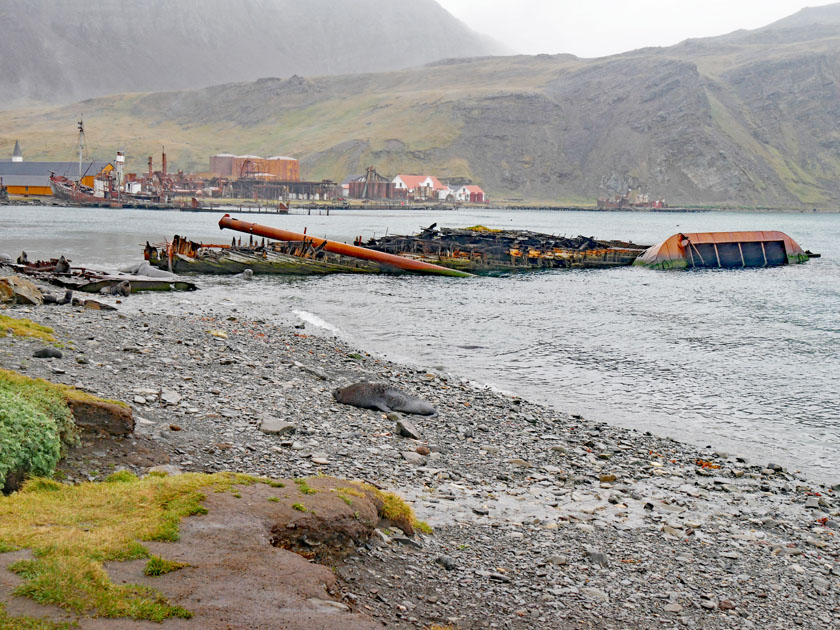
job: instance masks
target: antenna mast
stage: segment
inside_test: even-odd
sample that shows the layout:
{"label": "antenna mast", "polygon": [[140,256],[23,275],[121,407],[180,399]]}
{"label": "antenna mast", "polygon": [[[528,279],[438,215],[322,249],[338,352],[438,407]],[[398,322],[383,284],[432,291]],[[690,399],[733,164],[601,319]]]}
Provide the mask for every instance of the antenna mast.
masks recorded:
{"label": "antenna mast", "polygon": [[81,117],[78,123],[79,138],[78,142],[79,160],[79,182],[82,178],[82,170],[83,152],[86,140],[85,135],[83,121]]}

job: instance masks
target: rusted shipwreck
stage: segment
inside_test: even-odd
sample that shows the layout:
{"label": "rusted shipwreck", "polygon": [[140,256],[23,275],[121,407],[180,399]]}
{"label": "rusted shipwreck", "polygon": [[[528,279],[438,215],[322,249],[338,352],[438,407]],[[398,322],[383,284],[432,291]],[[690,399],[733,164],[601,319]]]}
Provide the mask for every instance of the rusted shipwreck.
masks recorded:
{"label": "rusted shipwreck", "polygon": [[679,233],[648,249],[635,261],[636,265],[659,269],[719,268],[729,269],[767,267],[802,263],[818,255],[805,251],[787,234],[777,231],[741,231],[733,232]]}
{"label": "rusted shipwreck", "polygon": [[224,215],[219,226],[249,234],[248,241],[234,238],[230,244],[210,244],[195,242],[176,235],[171,242],[155,245],[147,244],[144,255],[151,264],[176,273],[240,273],[247,269],[259,274],[394,273],[414,273],[453,276],[545,269],[576,268],[601,268],[630,265],[646,247],[620,241],[599,241],[589,237],[568,238],[524,231],[493,230],[479,226],[463,229],[438,229],[433,225],[414,236],[388,236],[362,243],[361,237],[351,245],[243,221]]}
{"label": "rusted shipwreck", "polygon": [[434,223],[416,236],[388,236],[369,240],[365,245],[374,250],[396,253],[408,257],[434,262],[440,265],[477,274],[547,269],[606,268],[632,265],[635,259],[645,250],[645,246],[617,240],[605,241],[583,236],[567,237],[520,230],[500,230],[477,226],[466,228],[438,228]]}

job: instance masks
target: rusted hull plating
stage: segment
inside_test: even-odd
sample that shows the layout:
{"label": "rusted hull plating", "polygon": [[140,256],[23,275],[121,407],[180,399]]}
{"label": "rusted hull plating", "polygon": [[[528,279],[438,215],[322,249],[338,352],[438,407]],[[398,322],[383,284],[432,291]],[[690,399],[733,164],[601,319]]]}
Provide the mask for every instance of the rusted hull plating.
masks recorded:
{"label": "rusted hull plating", "polygon": [[738,232],[682,233],[673,235],[661,243],[646,250],[634,264],[657,269],[715,268],[745,268],[768,267],[807,262],[809,256],[791,237],[780,231],[744,231]]}

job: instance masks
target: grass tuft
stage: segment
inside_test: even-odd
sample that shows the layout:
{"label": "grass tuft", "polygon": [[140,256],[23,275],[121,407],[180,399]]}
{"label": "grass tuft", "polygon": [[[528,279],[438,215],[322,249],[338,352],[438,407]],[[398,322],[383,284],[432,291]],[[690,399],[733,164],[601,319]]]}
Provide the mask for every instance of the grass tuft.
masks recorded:
{"label": "grass tuft", "polygon": [[122,470],[109,475],[104,481],[107,483],[131,483],[136,482],[140,479],[133,473],[127,470]]}
{"label": "grass tuft", "polygon": [[163,575],[180,569],[187,566],[189,564],[180,562],[168,560],[156,555],[152,555],[149,559],[144,569],[144,574],[148,576],[155,577]]}
{"label": "grass tuft", "polygon": [[292,503],[292,508],[298,511],[303,512],[307,512],[307,509],[303,504],[299,503]]}
{"label": "grass tuft", "polygon": [[294,484],[297,484],[299,489],[302,494],[309,495],[317,493],[317,491],[308,486],[306,479],[296,479]]}

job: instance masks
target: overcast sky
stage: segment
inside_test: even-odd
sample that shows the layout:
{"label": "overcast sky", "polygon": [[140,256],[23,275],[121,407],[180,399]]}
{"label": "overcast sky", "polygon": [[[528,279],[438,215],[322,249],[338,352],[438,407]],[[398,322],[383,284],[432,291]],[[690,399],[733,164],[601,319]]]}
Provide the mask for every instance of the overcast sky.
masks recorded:
{"label": "overcast sky", "polygon": [[437,0],[450,12],[476,30],[491,36],[517,52],[530,54],[547,53],[570,53],[583,57],[603,56],[649,46],[669,46],[687,38],[721,35],[741,28],[750,29],[757,28],[794,13],[805,6],[832,4],[835,0],[541,0]]}

